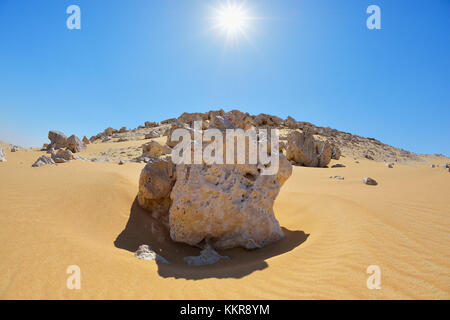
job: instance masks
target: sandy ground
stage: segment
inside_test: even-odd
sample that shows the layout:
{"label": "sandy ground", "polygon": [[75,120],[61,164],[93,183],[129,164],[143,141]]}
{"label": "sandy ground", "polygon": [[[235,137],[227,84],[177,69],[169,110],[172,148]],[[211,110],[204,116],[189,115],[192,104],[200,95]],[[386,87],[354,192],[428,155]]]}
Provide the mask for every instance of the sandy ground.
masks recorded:
{"label": "sandy ground", "polygon": [[[0,163],[0,299],[317,299],[450,299],[450,174],[443,168],[429,168],[429,163],[443,163],[446,159],[432,159],[428,161],[398,165],[390,170],[381,162],[344,158],[339,161],[348,167],[337,169],[322,169],[295,167],[293,175],[284,186],[275,204],[275,213],[286,234],[285,240],[254,252],[237,249],[219,252],[230,257],[213,266],[196,268],[184,265],[183,256],[198,254],[198,249],[171,242],[159,225],[135,204],[139,174],[144,164],[131,163],[121,166],[114,163],[90,163],[79,161],[61,165],[31,168],[31,164],[43,153],[36,150],[21,150],[16,153],[7,152],[8,163]],[[173,263],[169,265],[135,259],[133,253],[140,244],[148,244]],[[71,264],[81,267],[81,290],[70,290],[66,287],[67,269]],[[381,267],[381,290],[369,290],[366,285],[368,275],[366,270],[371,264]],[[107,150],[114,144],[90,145],[81,155],[88,156]],[[380,183],[375,187],[366,186],[360,180],[368,175]],[[123,142],[122,147],[139,147],[143,141]],[[345,181],[337,181],[328,177],[337,175],[344,176]]]}

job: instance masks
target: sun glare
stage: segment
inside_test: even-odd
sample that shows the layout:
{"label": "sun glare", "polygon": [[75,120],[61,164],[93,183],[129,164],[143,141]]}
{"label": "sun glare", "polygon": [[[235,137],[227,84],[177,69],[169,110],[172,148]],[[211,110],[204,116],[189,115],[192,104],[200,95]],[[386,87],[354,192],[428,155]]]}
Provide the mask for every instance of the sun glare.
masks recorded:
{"label": "sun glare", "polygon": [[245,36],[245,32],[249,22],[250,18],[247,12],[243,6],[228,3],[217,10],[217,14],[216,21],[217,19],[216,27],[222,30],[227,36],[228,40],[233,40],[241,35]]}

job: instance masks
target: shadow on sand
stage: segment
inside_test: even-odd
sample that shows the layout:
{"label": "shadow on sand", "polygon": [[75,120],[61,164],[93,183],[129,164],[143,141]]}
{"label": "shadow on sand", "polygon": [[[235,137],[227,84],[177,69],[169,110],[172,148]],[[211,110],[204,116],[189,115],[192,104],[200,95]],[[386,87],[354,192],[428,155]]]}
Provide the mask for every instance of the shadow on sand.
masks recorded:
{"label": "shadow on sand", "polygon": [[129,220],[125,228],[118,236],[114,243],[117,248],[124,249],[134,253],[140,245],[146,244],[152,247],[152,249],[170,262],[170,264],[158,263],[158,272],[160,276],[167,278],[171,277],[195,280],[209,278],[241,278],[257,270],[262,270],[268,267],[266,259],[288,252],[292,250],[306,241],[309,235],[301,231],[291,231],[283,228],[285,237],[278,242],[257,250],[246,250],[241,248],[237,248],[228,250],[221,250],[219,253],[230,258],[219,261],[217,264],[209,266],[193,267],[188,266],[183,259],[185,256],[196,256],[200,254],[200,249],[187,245],[172,241],[166,228],[156,219],[140,207],[135,199],[131,208]]}

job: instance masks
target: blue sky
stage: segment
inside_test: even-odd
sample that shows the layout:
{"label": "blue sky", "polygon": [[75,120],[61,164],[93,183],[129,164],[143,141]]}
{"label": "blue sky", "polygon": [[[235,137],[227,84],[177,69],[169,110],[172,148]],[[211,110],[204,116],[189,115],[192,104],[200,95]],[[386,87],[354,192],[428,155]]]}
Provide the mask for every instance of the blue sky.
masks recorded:
{"label": "blue sky", "polygon": [[[245,6],[251,15],[259,18],[250,22],[246,35],[230,45],[223,33],[213,29],[214,9],[220,2],[211,0],[32,0],[0,0],[0,140],[27,146],[39,146],[46,142],[48,130],[55,129],[71,134],[92,136],[109,126],[134,128],[148,120],[158,121],[177,116],[184,112],[201,112],[213,109],[237,109],[254,114],[267,113],[285,117],[290,115],[298,120],[378,139],[386,143],[419,153],[450,153],[450,0],[419,1],[340,0],[247,0]],[[71,3],[81,7],[81,30],[68,30],[66,26],[66,9]],[[381,30],[369,30],[366,26],[366,8],[373,3],[381,7]]]}

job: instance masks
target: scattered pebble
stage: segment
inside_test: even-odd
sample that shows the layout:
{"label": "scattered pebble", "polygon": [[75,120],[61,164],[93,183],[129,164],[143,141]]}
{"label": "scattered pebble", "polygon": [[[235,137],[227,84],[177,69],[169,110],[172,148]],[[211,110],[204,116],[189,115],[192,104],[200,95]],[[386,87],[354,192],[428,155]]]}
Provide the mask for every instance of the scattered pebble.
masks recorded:
{"label": "scattered pebble", "polygon": [[375,186],[378,185],[377,181],[369,177],[365,177],[367,178],[363,178],[363,183],[367,185]]}
{"label": "scattered pebble", "polygon": [[166,259],[155,252],[154,252],[150,246],[146,245],[141,245],[137,251],[135,252],[135,256],[139,259],[149,261],[155,260],[157,262],[168,264],[170,264]]}

